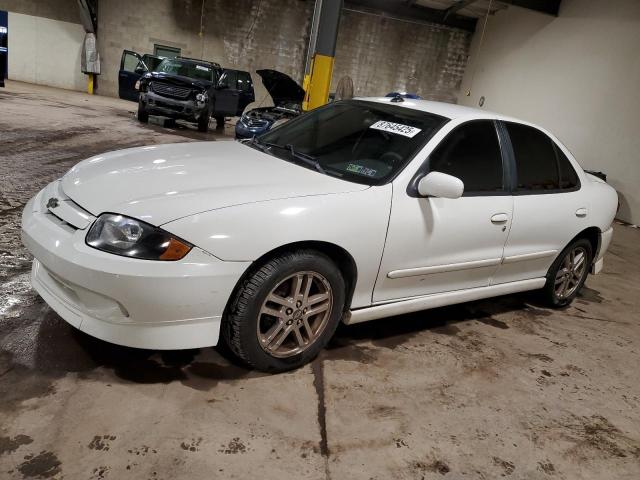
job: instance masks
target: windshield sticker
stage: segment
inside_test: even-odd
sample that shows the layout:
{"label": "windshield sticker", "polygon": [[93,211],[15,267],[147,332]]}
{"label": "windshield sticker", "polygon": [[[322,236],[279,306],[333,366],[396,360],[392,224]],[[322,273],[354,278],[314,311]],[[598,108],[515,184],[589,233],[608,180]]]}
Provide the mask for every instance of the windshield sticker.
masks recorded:
{"label": "windshield sticker", "polygon": [[382,131],[398,134],[407,137],[412,138],[419,133],[421,129],[414,127],[410,126],[381,120],[371,125],[370,128]]}
{"label": "windshield sticker", "polygon": [[196,65],[196,69],[201,70],[208,72],[210,71],[210,68],[204,66],[198,65]]}
{"label": "windshield sticker", "polygon": [[347,171],[371,177],[375,176],[377,172],[377,170],[364,167],[360,165],[353,164],[349,163],[347,167]]}

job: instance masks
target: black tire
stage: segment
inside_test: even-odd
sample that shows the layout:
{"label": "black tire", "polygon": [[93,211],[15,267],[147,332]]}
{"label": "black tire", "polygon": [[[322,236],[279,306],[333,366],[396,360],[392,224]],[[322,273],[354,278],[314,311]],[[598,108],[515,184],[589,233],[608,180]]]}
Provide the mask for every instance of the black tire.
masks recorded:
{"label": "black tire", "polygon": [[[543,302],[550,307],[555,308],[561,308],[570,304],[578,294],[582,288],[589,273],[593,257],[593,252],[591,243],[586,238],[581,238],[574,241],[565,248],[556,259],[550,268],[547,274],[547,281],[541,292]],[[572,287],[569,295],[562,295],[558,293],[558,289],[564,285],[564,280],[558,280],[559,277],[567,278],[570,273],[561,273],[567,270],[567,262],[570,262],[570,255],[575,251],[584,252],[584,268],[580,273],[579,278],[573,287],[572,283],[567,284]],[[557,281],[563,282],[558,286]]]}
{"label": "black tire", "polygon": [[149,115],[142,101],[139,101],[137,115],[138,120],[142,123],[148,123],[149,117]]}
{"label": "black tire", "polygon": [[217,116],[216,118],[215,116],[216,122],[216,129],[221,130],[225,129],[224,128],[225,121],[225,117],[223,116]]}
{"label": "black tire", "polygon": [[[329,257],[318,251],[305,249],[281,254],[267,261],[244,278],[229,306],[223,321],[222,334],[226,344],[237,357],[252,368],[267,372],[281,372],[297,368],[313,360],[333,335],[342,317],[345,300],[345,282],[339,269]],[[317,335],[302,352],[283,358],[272,355],[261,344],[259,338],[260,329],[259,325],[261,308],[272,291],[292,276],[300,272],[318,274],[330,285],[331,306],[323,327],[318,329]],[[294,335],[292,342],[297,340]]]}
{"label": "black tire", "polygon": [[202,116],[198,118],[197,125],[198,131],[203,132],[208,132],[209,128],[210,114],[207,112],[200,115]]}

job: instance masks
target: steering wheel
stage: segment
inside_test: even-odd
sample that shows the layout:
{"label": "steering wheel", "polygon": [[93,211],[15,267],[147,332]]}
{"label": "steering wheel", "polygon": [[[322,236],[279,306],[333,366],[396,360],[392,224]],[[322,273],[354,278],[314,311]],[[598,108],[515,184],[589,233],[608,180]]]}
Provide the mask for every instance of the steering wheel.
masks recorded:
{"label": "steering wheel", "polygon": [[387,151],[379,157],[378,161],[386,163],[393,165],[398,162],[402,162],[403,158],[401,155],[395,152],[391,151]]}

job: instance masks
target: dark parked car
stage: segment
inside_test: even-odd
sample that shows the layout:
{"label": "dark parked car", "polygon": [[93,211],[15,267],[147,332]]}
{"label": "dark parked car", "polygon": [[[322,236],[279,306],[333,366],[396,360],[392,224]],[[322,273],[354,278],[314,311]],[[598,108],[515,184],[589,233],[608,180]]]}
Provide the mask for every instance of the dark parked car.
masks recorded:
{"label": "dark parked car", "polygon": [[[141,56],[135,52],[125,51],[122,58],[119,78],[120,98],[138,101],[138,119],[143,122],[148,121],[148,115],[161,115],[177,119],[182,119],[197,123],[199,131],[207,131],[210,118],[215,118],[220,129],[224,126],[224,116],[239,116],[250,102],[255,100],[252,79],[248,72],[222,68],[219,64],[202,60],[179,57],[162,59],[159,63],[155,60],[161,58],[149,55]],[[138,59],[136,66],[132,69],[131,55]],[[149,62],[157,63],[153,68],[149,66]]]}
{"label": "dark parked car", "polygon": [[285,122],[301,114],[301,106],[305,93],[301,86],[289,76],[279,71],[268,69],[256,71],[260,76],[265,87],[272,98],[274,106],[256,108],[244,113],[236,124],[235,133],[237,138],[251,138],[265,132],[278,124]]}

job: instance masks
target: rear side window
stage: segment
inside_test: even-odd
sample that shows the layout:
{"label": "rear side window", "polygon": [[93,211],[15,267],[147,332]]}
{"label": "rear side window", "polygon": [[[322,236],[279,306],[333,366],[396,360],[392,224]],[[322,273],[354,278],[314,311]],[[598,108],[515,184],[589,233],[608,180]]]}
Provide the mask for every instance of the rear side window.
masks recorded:
{"label": "rear side window", "polygon": [[440,143],[429,157],[429,171],[436,171],[452,175],[463,181],[465,193],[494,192],[504,191],[502,159],[496,130],[492,121],[481,120],[468,122],[457,127]]}
{"label": "rear side window", "polygon": [[513,123],[505,123],[514,151],[517,174],[517,182],[516,191],[535,191],[556,190],[560,189],[560,183],[555,148],[550,138],[540,130],[524,125]]}
{"label": "rear side window", "polygon": [[554,145],[558,161],[558,165],[560,180],[560,188],[569,190],[578,188],[580,184],[579,179],[575,170],[566,156],[560,148],[556,145]]}

